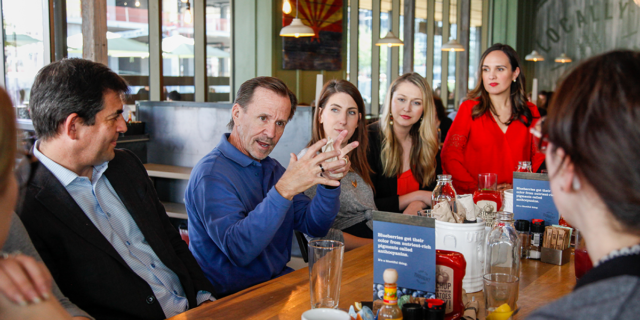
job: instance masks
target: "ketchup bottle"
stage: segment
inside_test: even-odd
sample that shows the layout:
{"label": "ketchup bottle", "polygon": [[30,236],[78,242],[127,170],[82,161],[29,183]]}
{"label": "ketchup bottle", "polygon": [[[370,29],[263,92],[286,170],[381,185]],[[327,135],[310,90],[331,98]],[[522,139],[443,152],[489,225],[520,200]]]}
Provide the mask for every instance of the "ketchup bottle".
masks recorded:
{"label": "ketchup bottle", "polygon": [[466,266],[466,262],[463,255],[458,252],[443,250],[436,250],[436,298],[446,301],[445,320],[458,319],[462,317],[465,308],[462,299],[462,281],[465,275]]}
{"label": "ketchup bottle", "polygon": [[498,178],[497,174],[493,173],[483,173],[478,175],[478,190],[474,191],[473,198],[474,203],[480,207],[480,209],[485,209],[485,205],[489,205],[494,208],[490,211],[496,212],[501,211],[502,205],[502,200],[501,193],[497,189],[497,184]]}

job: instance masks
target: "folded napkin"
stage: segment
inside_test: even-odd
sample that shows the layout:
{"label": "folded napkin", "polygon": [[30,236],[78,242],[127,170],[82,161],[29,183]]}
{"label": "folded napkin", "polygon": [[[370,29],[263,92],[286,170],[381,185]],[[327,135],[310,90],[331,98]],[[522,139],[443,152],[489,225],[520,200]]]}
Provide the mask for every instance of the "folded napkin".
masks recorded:
{"label": "folded napkin", "polygon": [[476,221],[477,217],[479,217],[482,211],[474,202],[472,194],[466,194],[464,195],[458,195],[456,201],[458,205],[459,211],[461,207],[465,209],[465,219],[469,221]]}
{"label": "folded napkin", "polygon": [[[322,152],[330,152],[334,150],[334,141],[331,137],[325,146],[322,147]],[[342,178],[344,174],[342,173],[337,173],[333,174],[328,172],[325,172],[326,175],[335,179]],[[328,159],[324,162],[329,162],[338,160],[338,157],[334,157],[332,158]]]}
{"label": "folded napkin", "polygon": [[446,201],[443,201],[438,203],[433,207],[432,212],[432,217],[440,221],[453,223],[457,223],[457,219],[455,218],[450,206],[449,205]]}

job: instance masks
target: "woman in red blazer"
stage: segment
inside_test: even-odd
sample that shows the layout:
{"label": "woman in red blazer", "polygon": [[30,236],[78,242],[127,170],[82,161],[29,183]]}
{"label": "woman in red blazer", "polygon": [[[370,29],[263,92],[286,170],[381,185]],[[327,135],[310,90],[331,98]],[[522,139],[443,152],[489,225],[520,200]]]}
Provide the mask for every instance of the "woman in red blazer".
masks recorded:
{"label": "woman in red blazer", "polygon": [[500,188],[508,188],[512,185],[513,175],[519,161],[531,161],[534,173],[544,161],[544,154],[537,152],[533,143],[529,128],[540,116],[536,106],[526,101],[525,80],[517,54],[512,47],[502,44],[495,44],[484,52],[480,62],[480,75],[477,87],[468,96],[468,100],[461,105],[443,146],[441,157],[444,172],[452,175],[454,187],[458,194],[471,193],[477,189],[479,173],[497,173]]}

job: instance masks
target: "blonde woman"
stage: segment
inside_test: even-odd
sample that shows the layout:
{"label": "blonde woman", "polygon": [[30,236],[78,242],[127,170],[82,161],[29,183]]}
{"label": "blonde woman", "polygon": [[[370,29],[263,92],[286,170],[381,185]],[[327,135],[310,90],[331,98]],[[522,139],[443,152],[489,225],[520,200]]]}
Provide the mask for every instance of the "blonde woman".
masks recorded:
{"label": "blonde woman", "polygon": [[375,203],[378,210],[416,215],[419,210],[431,205],[431,192],[435,186],[436,175],[441,173],[437,134],[436,111],[431,88],[422,76],[416,73],[409,73],[401,76],[392,83],[388,91],[379,121],[369,125],[369,140],[368,159],[374,173],[370,175],[375,192]]}

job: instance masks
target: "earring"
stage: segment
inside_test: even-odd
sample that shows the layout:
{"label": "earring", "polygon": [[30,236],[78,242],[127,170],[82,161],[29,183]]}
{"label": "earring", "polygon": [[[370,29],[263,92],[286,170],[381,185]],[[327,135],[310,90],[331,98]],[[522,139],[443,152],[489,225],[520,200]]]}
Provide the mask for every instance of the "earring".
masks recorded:
{"label": "earring", "polygon": [[393,123],[393,117],[391,114],[390,119],[389,125],[390,124],[392,127]]}
{"label": "earring", "polygon": [[513,82],[516,83],[516,79],[514,79]]}
{"label": "earring", "polygon": [[578,178],[574,176],[572,183],[572,186],[575,191],[576,189],[576,191],[581,189],[581,184]]}

